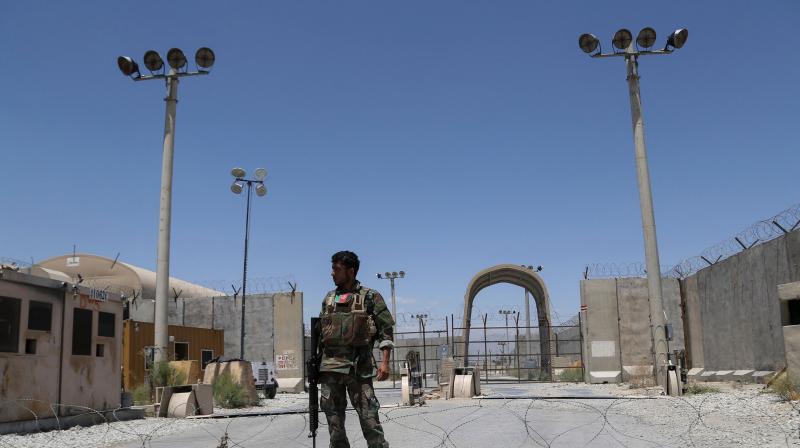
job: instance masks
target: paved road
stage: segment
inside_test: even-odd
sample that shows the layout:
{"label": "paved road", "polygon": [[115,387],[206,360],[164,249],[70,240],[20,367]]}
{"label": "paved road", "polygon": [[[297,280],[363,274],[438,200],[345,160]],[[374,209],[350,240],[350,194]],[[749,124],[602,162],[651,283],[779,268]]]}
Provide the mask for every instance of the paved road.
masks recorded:
{"label": "paved road", "polygon": [[[771,399],[757,392],[681,399],[670,398],[640,399],[624,396],[612,399],[512,399],[520,396],[547,395],[607,396],[612,390],[586,387],[582,385],[542,386],[493,385],[484,392],[492,396],[506,396],[510,399],[429,400],[423,407],[396,407],[397,391],[382,389],[376,391],[382,403],[381,417],[388,440],[393,448],[541,447],[684,447],[756,446],[771,447],[799,446],[795,428],[785,428],[788,419],[775,418],[792,411],[788,408],[775,415]],[[254,448],[259,447],[312,447],[307,435],[307,419],[305,415],[283,415],[266,417],[245,417],[208,421],[186,430],[149,441],[115,445],[128,448],[141,447],[219,447],[224,434],[229,435],[228,447]],[[346,424],[353,448],[366,446],[355,413],[349,412]],[[321,422],[316,445],[321,448],[329,446],[324,416],[320,414]]]}

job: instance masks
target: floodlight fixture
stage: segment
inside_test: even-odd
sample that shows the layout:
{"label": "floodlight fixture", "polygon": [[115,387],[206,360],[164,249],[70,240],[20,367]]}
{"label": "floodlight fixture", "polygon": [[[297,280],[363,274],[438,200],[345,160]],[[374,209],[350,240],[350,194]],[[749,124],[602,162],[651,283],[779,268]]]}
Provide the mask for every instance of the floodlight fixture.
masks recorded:
{"label": "floodlight fixture", "polygon": [[390,278],[391,276],[392,275],[388,272],[385,272],[384,274],[386,278]]}
{"label": "floodlight fixture", "polygon": [[260,184],[256,186],[256,194],[260,197],[262,197],[266,195],[267,193],[267,188],[262,184],[264,183],[260,183]]}
{"label": "floodlight fixture", "polygon": [[231,191],[235,194],[240,194],[243,190],[243,184],[240,182],[235,182],[230,186]]}
{"label": "floodlight fixture", "polygon": [[206,47],[202,47],[196,51],[195,58],[196,65],[200,68],[205,69],[210,69],[215,62],[215,54],[210,48]]}
{"label": "floodlight fixture", "polygon": [[586,33],[579,36],[579,46],[586,54],[591,53],[595,51],[599,45],[599,40],[592,34]]}
{"label": "floodlight fixture", "polygon": [[257,168],[254,173],[255,177],[259,180],[262,181],[266,178],[267,174],[267,170],[263,168]]}
{"label": "floodlight fixture", "polygon": [[653,28],[649,27],[644,27],[639,33],[636,39],[637,46],[644,49],[651,48],[655,44],[656,38],[656,32]]}
{"label": "floodlight fixture", "polygon": [[168,63],[173,69],[178,70],[186,66],[187,61],[183,51],[177,48],[173,48],[168,51],[167,55],[167,59]]}
{"label": "floodlight fixture", "polygon": [[672,47],[676,49],[682,48],[688,38],[688,29],[678,29],[671,34],[668,38],[667,45],[665,48]]}
{"label": "floodlight fixture", "polygon": [[612,43],[614,47],[620,50],[624,50],[629,47],[632,41],[632,33],[628,30],[623,28],[619,30],[615,33],[613,38]]}
{"label": "floodlight fixture", "polygon": [[236,167],[231,170],[231,175],[236,178],[243,178],[246,174],[245,170],[241,169],[243,168]]}
{"label": "floodlight fixture", "polygon": [[153,50],[150,50],[145,53],[144,58],[144,64],[150,72],[156,72],[162,69],[164,64],[162,59],[157,51]]}
{"label": "floodlight fixture", "polygon": [[125,76],[132,76],[135,74],[139,75],[139,70],[138,65],[132,58],[124,56],[120,56],[117,60],[119,69]]}
{"label": "floodlight fixture", "polygon": [[405,272],[403,271],[399,271],[399,274],[400,278],[404,278],[405,274]]}

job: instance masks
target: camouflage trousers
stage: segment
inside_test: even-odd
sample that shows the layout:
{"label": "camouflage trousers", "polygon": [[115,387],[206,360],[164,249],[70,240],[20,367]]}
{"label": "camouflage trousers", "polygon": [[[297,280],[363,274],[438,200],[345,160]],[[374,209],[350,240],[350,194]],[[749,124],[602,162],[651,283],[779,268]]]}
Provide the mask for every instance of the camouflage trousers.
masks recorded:
{"label": "camouflage trousers", "polygon": [[349,448],[350,446],[345,430],[345,412],[347,405],[347,394],[358,415],[363,434],[369,448],[388,448],[389,444],[385,440],[383,430],[379,420],[379,410],[380,404],[375,396],[371,378],[359,378],[346,374],[330,372],[323,372],[320,378],[321,390],[320,406],[327,418],[330,440],[330,448]]}

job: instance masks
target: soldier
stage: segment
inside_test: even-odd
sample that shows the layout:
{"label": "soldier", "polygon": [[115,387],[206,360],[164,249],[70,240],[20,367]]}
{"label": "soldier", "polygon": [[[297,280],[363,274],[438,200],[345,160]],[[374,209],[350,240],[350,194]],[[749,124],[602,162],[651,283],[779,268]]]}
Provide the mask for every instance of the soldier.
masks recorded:
{"label": "soldier", "polygon": [[[387,379],[390,373],[389,358],[393,345],[393,318],[380,294],[376,291],[363,286],[356,280],[360,263],[356,253],[341,250],[332,256],[332,277],[337,289],[328,292],[323,302],[320,316],[321,336],[320,346],[322,355],[320,369],[321,399],[320,405],[327,418],[331,448],[350,448],[345,429],[345,413],[348,395],[358,415],[364,437],[369,448],[388,448],[380,422],[378,413],[380,405],[374,393],[372,378],[376,377],[378,381]],[[375,341],[379,341],[381,361],[377,367],[372,352]]]}

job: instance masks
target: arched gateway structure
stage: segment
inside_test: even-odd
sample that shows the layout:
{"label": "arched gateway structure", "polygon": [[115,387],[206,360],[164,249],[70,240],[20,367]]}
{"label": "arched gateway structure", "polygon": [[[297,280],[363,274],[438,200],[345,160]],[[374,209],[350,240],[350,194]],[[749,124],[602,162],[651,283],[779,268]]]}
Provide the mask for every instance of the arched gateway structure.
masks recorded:
{"label": "arched gateway structure", "polygon": [[551,337],[550,300],[545,284],[537,273],[529,269],[514,264],[501,264],[482,270],[473,277],[469,284],[465,295],[464,310],[464,328],[463,332],[464,342],[464,366],[468,362],[469,340],[472,307],[474,299],[479,292],[485,288],[500,283],[507,283],[522,287],[531,293],[536,303],[537,308],[542,370],[549,370],[551,350],[550,343]]}

